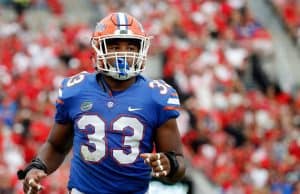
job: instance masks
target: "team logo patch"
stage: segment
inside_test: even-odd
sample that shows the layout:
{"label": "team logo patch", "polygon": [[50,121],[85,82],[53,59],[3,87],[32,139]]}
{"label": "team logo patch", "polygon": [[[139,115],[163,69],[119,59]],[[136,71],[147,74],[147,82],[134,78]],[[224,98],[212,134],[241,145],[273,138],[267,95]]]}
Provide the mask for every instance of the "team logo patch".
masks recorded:
{"label": "team logo patch", "polygon": [[98,22],[95,28],[95,31],[98,32],[103,32],[105,30],[106,26],[105,24],[99,22],[99,24]]}
{"label": "team logo patch", "polygon": [[83,102],[80,107],[81,110],[83,111],[87,111],[91,109],[92,109],[93,105],[92,102],[88,101],[84,102]]}

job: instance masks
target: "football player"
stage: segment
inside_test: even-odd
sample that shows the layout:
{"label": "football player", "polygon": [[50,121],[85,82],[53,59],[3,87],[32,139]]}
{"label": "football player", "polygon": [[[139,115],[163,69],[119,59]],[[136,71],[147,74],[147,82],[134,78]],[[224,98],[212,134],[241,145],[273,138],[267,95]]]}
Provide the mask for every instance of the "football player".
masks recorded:
{"label": "football player", "polygon": [[176,91],[169,85],[161,80],[150,80],[140,75],[145,68],[147,53],[150,43],[150,37],[146,35],[141,24],[133,17],[125,13],[111,13],[97,24],[91,40],[91,44],[96,54],[95,73],[82,72],[64,80],[60,89],[56,106],[55,123],[47,140],[39,151],[36,157],[25,169],[18,172],[19,179],[24,179],[24,193],[36,194],[42,187],[40,180],[52,173],[61,165],[69,151],[73,148],[68,189],[73,194],[79,193],[90,194],[100,193],[105,194],[143,194],[147,193],[151,175],[172,183],[179,181],[185,175],[185,167],[180,137],[176,121],[179,114],[180,103]]}

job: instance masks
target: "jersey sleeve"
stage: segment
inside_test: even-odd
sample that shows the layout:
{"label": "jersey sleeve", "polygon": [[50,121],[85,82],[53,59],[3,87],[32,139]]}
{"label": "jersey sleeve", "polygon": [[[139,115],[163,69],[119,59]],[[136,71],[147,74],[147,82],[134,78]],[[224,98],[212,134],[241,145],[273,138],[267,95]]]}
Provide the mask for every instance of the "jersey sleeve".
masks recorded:
{"label": "jersey sleeve", "polygon": [[58,91],[58,97],[56,101],[56,109],[55,118],[55,122],[62,124],[64,124],[70,122],[71,120],[68,113],[68,108],[66,102],[65,88],[66,82],[68,80],[64,79],[62,82],[61,86]]}
{"label": "jersey sleeve", "polygon": [[65,78],[62,82],[61,87],[59,88],[57,101],[56,102],[56,109],[55,120],[57,123],[64,124],[69,122],[72,121],[70,114],[71,105],[72,103],[76,103],[76,99],[74,102],[74,98],[75,100],[77,95],[80,92],[84,84],[84,80],[86,80],[86,76],[88,76],[87,72],[83,71],[71,77]]}
{"label": "jersey sleeve", "polygon": [[[157,105],[158,109],[157,111],[158,121],[158,126],[160,126],[168,120],[173,118],[177,118],[179,115],[180,105],[180,101],[176,90],[162,80],[154,80],[154,87],[157,86],[158,88],[153,92],[153,96],[154,100]],[[151,88],[151,84],[150,82],[150,86]]]}

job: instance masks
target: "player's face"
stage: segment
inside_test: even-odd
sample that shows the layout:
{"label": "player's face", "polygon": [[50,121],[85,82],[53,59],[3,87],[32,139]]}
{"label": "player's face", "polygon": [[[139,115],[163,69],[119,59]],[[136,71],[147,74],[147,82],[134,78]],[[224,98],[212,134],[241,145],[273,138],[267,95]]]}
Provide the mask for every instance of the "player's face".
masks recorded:
{"label": "player's face", "polygon": [[107,44],[107,48],[108,52],[138,52],[139,50],[139,44],[138,40],[130,39],[110,39],[106,40]]}
{"label": "player's face", "polygon": [[[107,49],[107,53],[116,53],[117,57],[123,58],[123,52],[138,53],[139,51],[140,44],[138,40],[130,39],[108,39],[107,41],[106,39]],[[134,62],[133,60],[135,59],[134,54],[127,54],[126,61],[128,62],[126,63],[130,65],[134,64]],[[115,64],[116,62],[116,57],[114,57],[109,59],[108,58],[108,63],[111,64]]]}

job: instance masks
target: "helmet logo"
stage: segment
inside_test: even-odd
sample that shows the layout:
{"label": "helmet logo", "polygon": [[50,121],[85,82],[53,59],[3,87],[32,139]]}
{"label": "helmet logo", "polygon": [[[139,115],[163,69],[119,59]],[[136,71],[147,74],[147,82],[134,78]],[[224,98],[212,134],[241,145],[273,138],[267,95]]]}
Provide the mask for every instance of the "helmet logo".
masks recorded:
{"label": "helmet logo", "polygon": [[106,25],[102,23],[98,22],[95,28],[95,32],[102,32],[106,29]]}

